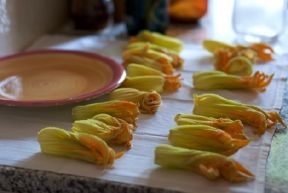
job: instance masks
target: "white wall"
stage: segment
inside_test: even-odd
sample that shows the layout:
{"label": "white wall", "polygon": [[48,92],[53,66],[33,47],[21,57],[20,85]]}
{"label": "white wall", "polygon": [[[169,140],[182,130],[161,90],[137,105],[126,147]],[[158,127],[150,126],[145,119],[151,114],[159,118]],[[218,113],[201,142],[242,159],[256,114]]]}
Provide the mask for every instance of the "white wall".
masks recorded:
{"label": "white wall", "polygon": [[[44,33],[50,32],[54,29],[58,27],[62,24],[67,20],[67,7],[68,9],[67,2],[69,0],[0,0],[0,6],[2,4],[2,8],[0,7],[0,17],[2,18],[2,24],[1,23],[1,18],[0,19],[0,29],[2,25],[2,29],[0,32],[0,56],[8,54],[14,53],[23,49],[28,46],[38,37]],[[5,27],[5,22],[3,22],[3,17],[7,15],[8,25],[6,22],[6,29],[3,30],[3,24]],[[6,14],[3,6],[6,7]]]}

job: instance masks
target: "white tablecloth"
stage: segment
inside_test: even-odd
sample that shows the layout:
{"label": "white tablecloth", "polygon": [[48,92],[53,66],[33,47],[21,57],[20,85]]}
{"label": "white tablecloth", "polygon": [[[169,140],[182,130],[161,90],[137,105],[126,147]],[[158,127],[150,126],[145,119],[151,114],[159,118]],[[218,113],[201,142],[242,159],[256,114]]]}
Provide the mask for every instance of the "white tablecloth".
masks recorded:
{"label": "white tablecloth", "polygon": [[[39,153],[40,149],[36,139],[37,132],[44,127],[53,126],[70,129],[72,121],[71,110],[74,105],[44,108],[36,108],[0,107],[0,165],[5,165],[56,172],[59,173],[105,179],[115,181],[181,191],[186,192],[238,192],[264,193],[265,175],[265,168],[274,129],[269,130],[260,139],[253,141],[246,147],[242,149],[232,156],[235,160],[239,161],[256,175],[256,180],[246,183],[234,184],[221,180],[212,182],[200,176],[185,171],[161,169],[154,162],[154,149],[158,144],[167,143],[167,135],[170,129],[176,126],[173,120],[174,116],[179,113],[192,113],[193,106],[192,93],[203,93],[192,88],[192,72],[212,69],[209,54],[198,45],[186,45],[184,50],[181,54],[186,61],[183,70],[184,86],[176,93],[162,95],[163,102],[158,112],[154,115],[140,115],[138,122],[138,127],[134,134],[133,147],[121,158],[117,160],[112,169],[103,169],[91,164],[80,161],[50,156]],[[264,94],[251,91],[230,91],[225,90],[212,91],[223,96],[243,102],[258,105],[268,109],[280,110],[286,77],[281,71],[287,68],[280,58],[273,63],[255,67],[268,72],[275,72],[276,75],[272,83]],[[79,37],[52,35],[43,37],[29,48],[30,50],[42,48],[73,49],[101,53],[111,57],[120,62],[121,58],[121,52],[128,42],[116,41],[101,41],[93,36]]]}

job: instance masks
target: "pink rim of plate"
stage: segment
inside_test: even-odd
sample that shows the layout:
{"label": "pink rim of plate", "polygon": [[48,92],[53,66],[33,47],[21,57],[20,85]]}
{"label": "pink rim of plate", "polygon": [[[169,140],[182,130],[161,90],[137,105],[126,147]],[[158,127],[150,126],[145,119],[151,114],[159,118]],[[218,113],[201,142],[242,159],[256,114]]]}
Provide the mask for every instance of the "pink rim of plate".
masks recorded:
{"label": "pink rim of plate", "polygon": [[108,93],[119,86],[124,80],[126,76],[126,73],[123,66],[115,61],[105,56],[95,53],[79,51],[50,49],[46,49],[42,50],[29,51],[20,53],[0,58],[0,62],[10,59],[32,55],[45,54],[72,54],[82,56],[93,59],[103,62],[109,66],[113,73],[112,80],[107,84],[101,88],[94,91],[83,94],[77,96],[56,100],[30,100],[32,101],[27,100],[23,101],[19,100],[4,99],[0,99],[0,105],[16,106],[29,107],[36,107],[55,106],[74,103],[94,99]]}

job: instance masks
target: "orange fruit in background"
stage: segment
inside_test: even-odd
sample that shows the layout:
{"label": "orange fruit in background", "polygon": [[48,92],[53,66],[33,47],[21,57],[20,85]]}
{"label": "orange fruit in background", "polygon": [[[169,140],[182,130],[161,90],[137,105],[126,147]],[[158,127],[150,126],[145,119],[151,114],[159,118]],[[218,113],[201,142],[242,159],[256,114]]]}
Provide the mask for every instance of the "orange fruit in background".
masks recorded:
{"label": "orange fruit in background", "polygon": [[199,19],[205,15],[207,11],[207,0],[171,0],[169,6],[168,12],[171,20],[183,21],[184,22],[195,21]]}

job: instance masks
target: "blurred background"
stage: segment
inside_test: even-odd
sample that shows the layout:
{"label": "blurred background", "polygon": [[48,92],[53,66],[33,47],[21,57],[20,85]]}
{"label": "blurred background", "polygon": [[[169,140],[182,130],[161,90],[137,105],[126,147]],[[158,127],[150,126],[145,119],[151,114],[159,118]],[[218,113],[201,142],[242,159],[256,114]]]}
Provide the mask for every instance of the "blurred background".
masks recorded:
{"label": "blurred background", "polygon": [[[218,40],[231,41],[235,40],[235,33],[232,27],[232,19],[233,7],[235,0],[140,0],[46,0],[27,0],[23,1],[13,0],[0,0],[0,56],[17,52],[24,49],[44,34],[60,33],[70,35],[76,35],[99,34],[109,38],[115,37],[120,38],[127,38],[128,36],[137,34],[141,29],[147,29],[178,37],[188,43],[199,43],[206,38],[217,38]],[[280,38],[287,36],[287,29]],[[287,18],[284,25],[287,26]]]}

